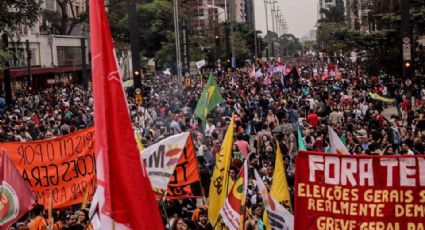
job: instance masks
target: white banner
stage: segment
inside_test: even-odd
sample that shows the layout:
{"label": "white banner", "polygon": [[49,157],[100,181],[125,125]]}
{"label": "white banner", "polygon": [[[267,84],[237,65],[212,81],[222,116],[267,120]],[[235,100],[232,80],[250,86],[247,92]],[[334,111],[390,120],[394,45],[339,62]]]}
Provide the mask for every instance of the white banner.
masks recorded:
{"label": "white banner", "polygon": [[153,188],[156,189],[166,189],[170,178],[173,174],[176,166],[186,145],[187,139],[190,133],[186,132],[184,133],[178,134],[167,138],[155,144],[150,146],[144,150],[141,154],[141,160],[143,160],[149,177]]}
{"label": "white banner", "polygon": [[203,68],[201,67],[205,66],[206,63],[205,60],[201,60],[201,61],[196,62],[196,65],[198,69]]}

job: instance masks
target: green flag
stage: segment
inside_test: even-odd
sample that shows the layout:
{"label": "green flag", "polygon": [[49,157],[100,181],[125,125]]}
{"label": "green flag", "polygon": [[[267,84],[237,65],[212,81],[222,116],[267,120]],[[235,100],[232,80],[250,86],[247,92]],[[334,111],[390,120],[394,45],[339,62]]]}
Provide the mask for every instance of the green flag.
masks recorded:
{"label": "green flag", "polygon": [[307,150],[304,144],[302,134],[300,129],[299,126],[297,131],[298,133],[298,150],[305,151]]}
{"label": "green flag", "polygon": [[217,83],[214,78],[213,74],[211,73],[209,77],[208,81],[199,99],[195,110],[195,114],[204,122],[206,121],[206,118],[209,112],[219,104],[219,103],[224,102],[224,99],[221,94],[218,87]]}

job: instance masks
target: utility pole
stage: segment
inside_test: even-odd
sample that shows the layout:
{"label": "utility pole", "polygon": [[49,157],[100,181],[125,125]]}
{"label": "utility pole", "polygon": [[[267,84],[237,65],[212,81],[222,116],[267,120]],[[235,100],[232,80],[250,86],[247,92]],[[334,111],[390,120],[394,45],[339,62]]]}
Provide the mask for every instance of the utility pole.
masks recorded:
{"label": "utility pole", "polygon": [[[11,105],[9,104],[13,104],[12,93],[11,87],[10,68],[10,63],[7,61],[6,60],[5,67],[3,70],[4,85],[5,95],[6,104]],[[8,35],[5,33],[4,32],[2,36],[3,46],[3,50],[6,52],[8,52]]]}
{"label": "utility pole", "polygon": [[175,36],[176,56],[176,67],[178,80],[178,84],[179,88],[182,88],[182,80],[181,61],[180,42],[179,22],[178,9],[178,2],[177,0],[173,0],[173,4],[174,22]]}
{"label": "utility pole", "polygon": [[141,76],[142,72],[141,69],[140,52],[140,48],[138,19],[136,7],[136,2],[135,0],[131,0],[128,7],[129,22],[130,30],[130,45],[132,60],[132,65],[133,73],[132,75],[135,89],[140,89],[136,91],[140,91],[142,87]]}
{"label": "utility pole", "polygon": [[236,66],[237,65],[233,66],[234,65],[232,64],[237,62],[233,59],[236,59],[234,47],[234,21],[236,20],[235,9],[235,5],[234,0],[230,0],[231,8],[230,7],[231,13],[230,29],[231,35],[231,53],[232,57],[231,58],[232,70],[235,70]]}
{"label": "utility pole", "polygon": [[277,7],[276,14],[276,29],[277,37],[280,37],[280,27],[279,29],[280,23],[280,18],[279,20],[280,16],[280,12],[281,12],[279,8],[280,7]]}
{"label": "utility pole", "polygon": [[[275,8],[275,3],[277,3],[277,1],[273,0],[267,3],[271,4],[270,5],[271,9],[272,28],[273,35],[275,32],[275,23],[274,12],[276,11]],[[275,57],[274,43],[274,39],[272,38],[271,44],[271,48],[272,56]]]}
{"label": "utility pole", "polygon": [[27,57],[27,61],[28,77],[27,81],[30,92],[33,88],[32,73],[32,65],[31,61],[32,57],[32,51],[30,50],[30,46],[28,38],[25,43],[26,45]]}
{"label": "utility pole", "polygon": [[266,35],[265,35],[267,38],[266,56],[267,60],[269,59],[269,51],[270,43],[270,39],[268,35],[269,30],[268,27],[268,12],[267,7],[268,1],[266,0],[264,0],[265,13],[266,19]]}
{"label": "utility pole", "polygon": [[400,0],[401,14],[401,22],[402,42],[403,64],[403,78],[407,78],[411,77],[412,70],[411,55],[411,49],[412,39],[410,27],[410,0]]}
{"label": "utility pole", "polygon": [[255,22],[255,1],[253,0],[252,3],[252,14],[253,19],[252,24],[253,28],[254,42],[254,56],[255,54],[254,62],[254,64],[257,58],[258,58],[257,45],[258,47],[257,42],[257,36]]}
{"label": "utility pole", "polygon": [[80,38],[81,49],[82,71],[82,76],[83,88],[86,89],[88,88],[88,80],[86,55],[86,45],[85,43],[86,39],[87,38],[84,37]]}

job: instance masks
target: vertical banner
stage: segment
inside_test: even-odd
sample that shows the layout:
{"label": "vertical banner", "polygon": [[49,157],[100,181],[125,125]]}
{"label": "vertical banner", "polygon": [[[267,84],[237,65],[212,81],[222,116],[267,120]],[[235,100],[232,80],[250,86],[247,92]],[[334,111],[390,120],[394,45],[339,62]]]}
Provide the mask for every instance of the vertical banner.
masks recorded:
{"label": "vertical banner", "polygon": [[96,176],[96,169],[94,149],[94,142],[95,138],[93,128],[90,128],[60,137],[48,140],[28,142],[20,142],[2,143],[1,147],[5,149],[10,158],[34,194],[39,204],[48,205],[50,197],[50,191],[52,191],[53,204],[53,208],[58,208],[68,206],[75,204],[82,203],[87,190],[88,190],[91,197],[94,191]]}
{"label": "vertical banner", "polygon": [[192,137],[189,135],[186,145],[180,158],[173,174],[170,178],[167,190],[166,198],[169,199],[195,198],[199,198],[203,195],[202,193],[197,158],[196,160],[196,155],[195,148]]}
{"label": "vertical banner", "polygon": [[190,75],[190,63],[189,50],[188,31],[187,26],[187,22],[188,21],[184,20],[182,22],[182,37],[183,55],[183,72],[184,74],[189,73]]}
{"label": "vertical banner", "polygon": [[373,229],[416,230],[425,228],[425,156],[379,156],[357,155],[344,155],[317,153],[300,151],[296,160],[295,186],[295,229],[311,230],[316,229],[320,230],[343,229],[352,230],[356,229],[365,230]]}

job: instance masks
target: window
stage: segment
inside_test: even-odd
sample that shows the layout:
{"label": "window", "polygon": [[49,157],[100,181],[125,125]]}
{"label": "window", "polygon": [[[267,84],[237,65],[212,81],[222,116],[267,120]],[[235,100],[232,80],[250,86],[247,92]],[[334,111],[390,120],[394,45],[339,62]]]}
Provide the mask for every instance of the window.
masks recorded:
{"label": "window", "polygon": [[55,0],[45,0],[46,4],[46,9],[54,10],[55,6],[54,8],[55,4]]}
{"label": "window", "polygon": [[80,65],[82,64],[81,59],[81,47],[57,47],[58,66],[71,66]]}

